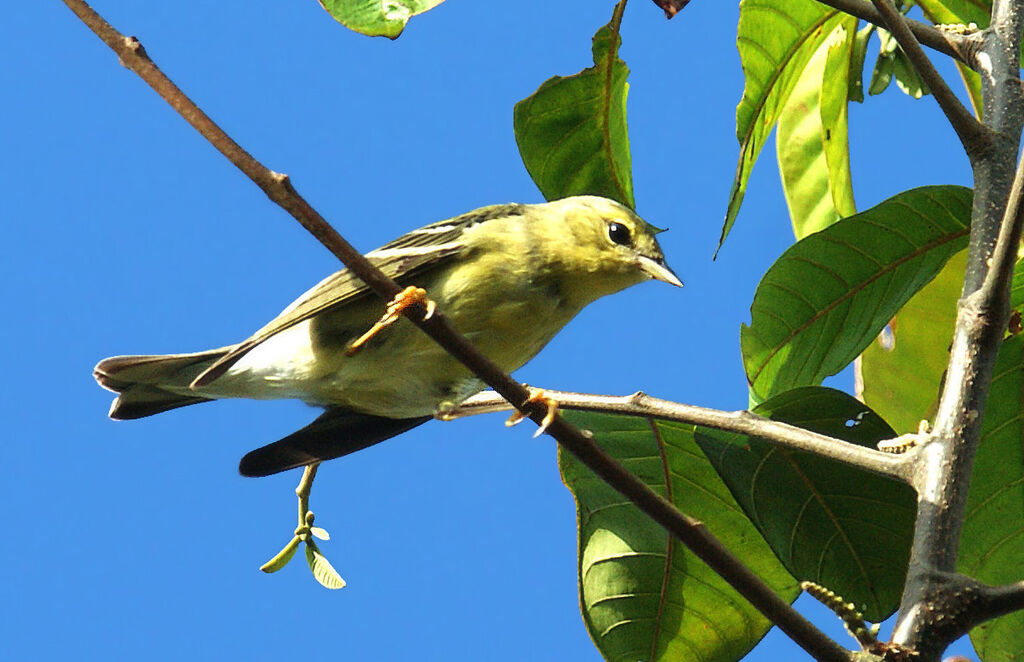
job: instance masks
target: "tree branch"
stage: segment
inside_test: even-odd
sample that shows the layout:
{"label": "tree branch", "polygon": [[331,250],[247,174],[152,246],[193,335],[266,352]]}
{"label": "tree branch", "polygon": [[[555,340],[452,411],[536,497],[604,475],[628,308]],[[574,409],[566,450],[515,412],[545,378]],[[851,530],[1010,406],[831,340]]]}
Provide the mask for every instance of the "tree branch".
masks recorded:
{"label": "tree branch", "polygon": [[994,0],[991,24],[978,55],[984,100],[983,125],[998,138],[972,158],[975,186],[969,253],[963,295],[959,303],[949,363],[931,438],[917,454],[914,484],[920,497],[908,573],[893,640],[919,650],[926,660],[938,659],[942,651],[958,634],[957,629],[949,629],[947,616],[928,607],[958,588],[946,580],[955,570],[974,455],[981,438],[981,425],[993,368],[1009,315],[1009,285],[1021,231],[1021,200],[1024,193],[1024,167],[1019,163],[1011,184],[1011,177],[1018,155],[1024,112],[1024,103],[1019,76],[1019,49],[1024,20],[1024,0]]}
{"label": "tree branch", "polygon": [[927,85],[958,136],[968,155],[972,159],[984,150],[992,138],[990,133],[959,100],[928,58],[904,17],[895,8],[891,0],[870,0],[883,19],[884,25],[894,37],[908,57],[919,75]]}
{"label": "tree branch", "polygon": [[[697,520],[682,513],[618,463],[592,440],[559,416],[546,429],[563,447],[682,542],[798,644],[818,660],[844,662],[850,658],[847,651],[817,628],[777,595],[745,565],[730,552]],[[122,35],[82,0],[64,0],[65,4],[120,57],[122,64],[135,72],[233,163],[263,189],[271,199],[290,213],[381,298],[391,300],[400,290],[399,286],[377,269],[336,232],[292,187],[287,176],[270,171],[239,146],[187,97],[148,57],[138,40]],[[417,304],[402,313],[508,401],[539,424],[547,413],[545,405],[528,403],[529,394],[524,387],[502,371],[459,334],[439,309],[424,321],[424,306]]]}
{"label": "tree branch", "polygon": [[[558,391],[544,389],[545,394],[557,401],[560,408],[655,418],[690,424],[753,436],[781,446],[811,453],[861,469],[906,482],[911,480],[915,450],[899,455],[877,451],[791,425],[766,418],[745,410],[725,411],[683,404],[652,397],[640,392],[627,396],[610,396]],[[444,418],[448,419],[507,410],[511,408],[502,397],[492,392],[483,392],[470,398],[450,412],[446,412]]]}
{"label": "tree branch", "polygon": [[[918,42],[961,62],[972,69],[977,67],[972,50],[969,46],[974,40],[962,35],[949,33],[922,22],[904,18],[905,23]],[[818,0],[820,3],[837,9],[880,27],[888,29],[888,25],[882,15],[865,0]]]}

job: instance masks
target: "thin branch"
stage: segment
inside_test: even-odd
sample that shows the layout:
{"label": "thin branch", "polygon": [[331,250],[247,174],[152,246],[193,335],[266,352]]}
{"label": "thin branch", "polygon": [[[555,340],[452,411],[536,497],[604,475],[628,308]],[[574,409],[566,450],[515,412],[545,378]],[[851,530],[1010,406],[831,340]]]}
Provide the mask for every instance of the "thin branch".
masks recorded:
{"label": "thin branch", "polygon": [[990,133],[958,99],[932,64],[902,14],[896,10],[891,0],[870,0],[884,21],[884,26],[893,35],[921,78],[927,85],[961,141],[969,157],[974,158],[992,141]]}
{"label": "thin branch", "polygon": [[[802,616],[729,551],[697,520],[682,513],[623,467],[592,440],[557,416],[547,430],[563,447],[682,542],[799,645],[818,660],[844,662],[849,659],[848,652]],[[120,34],[82,0],[63,0],[76,15],[119,55],[123,64],[137,73],[206,138],[265,191],[270,198],[289,212],[384,300],[392,300],[401,289],[346,242],[291,186],[286,176],[268,170],[232,140],[162,73],[148,57],[137,40]],[[547,413],[543,403],[527,404],[530,395],[525,388],[502,371],[457,333],[440,310],[424,321],[424,307],[418,304],[407,309],[406,316],[496,391],[539,424]]]}
{"label": "thin branch", "polygon": [[[910,19],[904,19],[908,27],[918,42],[961,62],[974,70],[977,65],[972,56],[972,49],[967,47],[973,40],[965,36],[946,32],[926,23]],[[888,25],[882,15],[865,0],[819,0],[820,3],[837,9],[880,27],[888,29]]]}
{"label": "thin branch", "polygon": [[[545,394],[557,401],[560,407],[566,409],[649,417],[690,424],[757,437],[780,446],[808,452],[854,467],[906,482],[910,482],[914,451],[899,455],[877,451],[791,425],[766,418],[745,410],[725,411],[683,404],[652,397],[640,392],[627,396],[610,396],[558,391],[545,389]],[[504,399],[492,392],[482,392],[470,398],[450,412],[445,413],[444,419],[508,410],[510,407]]]}

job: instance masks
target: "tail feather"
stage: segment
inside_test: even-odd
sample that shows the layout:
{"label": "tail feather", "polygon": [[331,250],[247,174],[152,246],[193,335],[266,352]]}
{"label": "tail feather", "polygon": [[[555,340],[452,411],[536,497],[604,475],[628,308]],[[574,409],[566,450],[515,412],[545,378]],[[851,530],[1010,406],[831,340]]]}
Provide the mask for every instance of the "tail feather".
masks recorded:
{"label": "tail feather", "polygon": [[227,347],[193,354],[163,355],[117,356],[104,359],[94,368],[94,377],[101,386],[119,394],[112,404],[109,414],[111,418],[120,420],[137,419],[180,407],[210,400],[189,393],[189,384],[201,373],[233,348]]}
{"label": "tail feather", "polygon": [[297,467],[332,459],[352,453],[388,439],[430,420],[430,416],[401,419],[393,419],[354,412],[339,408],[328,408],[322,415],[305,427],[278,441],[249,452],[241,460],[239,470],[243,476],[255,477],[266,476]]}

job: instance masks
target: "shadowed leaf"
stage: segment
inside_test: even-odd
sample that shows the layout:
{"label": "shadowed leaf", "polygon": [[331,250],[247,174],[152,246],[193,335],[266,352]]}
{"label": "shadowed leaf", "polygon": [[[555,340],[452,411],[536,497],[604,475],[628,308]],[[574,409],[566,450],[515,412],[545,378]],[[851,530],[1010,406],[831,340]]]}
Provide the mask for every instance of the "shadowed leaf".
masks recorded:
{"label": "shadowed leaf", "polygon": [[521,157],[534,182],[548,200],[583,194],[601,195],[616,200],[634,209],[630,151],[626,118],[627,78],[629,70],[618,56],[620,41],[617,23],[614,19],[594,35],[592,47],[594,66],[568,77],[556,76],[544,82],[535,93],[514,105],[514,130]]}
{"label": "shadowed leaf", "polygon": [[966,246],[971,204],[971,191],[961,186],[932,186],[903,192],[864,212],[845,219],[796,243],[775,262],[759,283],[751,308],[752,323],[741,328],[741,350],[752,397],[756,402],[799,386],[816,385],[851,362],[877,335],[904,303],[939,272],[949,258]]}
{"label": "shadowed leaf", "polygon": [[[748,436],[701,428],[695,437],[740,504],[786,567],[797,579],[814,581],[842,595],[873,621],[882,621],[897,608],[906,572],[915,514],[915,494],[907,485],[811,454],[785,449]],[[893,431],[883,420],[856,399],[840,391],[818,387],[804,387],[775,396],[755,409],[756,413],[873,449],[878,441],[894,437]]]}
{"label": "shadowed leaf", "polygon": [[[1024,418],[1024,337],[1015,336],[1005,340],[999,352],[984,413],[981,442],[975,460],[962,535],[958,570],[989,584],[998,585],[1021,581],[1024,565]],[[1016,662],[1024,657],[1024,612],[1017,612],[982,624],[971,631],[971,640],[983,662]]]}
{"label": "shadowed leaf", "polygon": [[[704,662],[733,662],[743,656],[767,631],[771,624],[700,560],[568,453],[558,450],[563,479],[576,498],[578,519],[580,597],[587,628],[605,659],[627,662],[655,660],[700,660]],[[653,489],[665,496],[684,512],[701,519],[715,535],[785,599],[792,600],[800,591],[744,514],[693,439],[693,426],[635,417],[569,411],[565,416],[576,425],[590,429],[600,444]]]}

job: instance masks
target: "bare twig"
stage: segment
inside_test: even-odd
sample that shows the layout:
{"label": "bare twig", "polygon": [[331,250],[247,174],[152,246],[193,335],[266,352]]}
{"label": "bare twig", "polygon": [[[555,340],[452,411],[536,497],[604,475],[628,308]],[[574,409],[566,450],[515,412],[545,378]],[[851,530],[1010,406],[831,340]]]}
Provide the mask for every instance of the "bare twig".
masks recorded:
{"label": "bare twig", "polygon": [[[847,651],[803,617],[710,534],[701,522],[678,511],[672,504],[650,489],[589,438],[557,416],[548,428],[548,433],[589,468],[682,542],[798,644],[818,660],[843,662],[849,659]],[[400,291],[399,286],[377,269],[340,236],[291,186],[286,176],[268,170],[240,147],[218,127],[155,66],[137,40],[120,34],[82,0],[63,0],[76,15],[119,55],[123,64],[137,73],[206,138],[265,191],[270,198],[289,212],[379,296],[390,302]],[[529,394],[525,388],[502,371],[457,333],[440,309],[424,321],[424,307],[419,304],[408,308],[404,314],[496,391],[539,424],[547,413],[544,403],[528,404]]]}
{"label": "bare twig", "polygon": [[[957,34],[951,34],[919,21],[908,19],[904,19],[908,27],[918,42],[961,62],[974,70],[977,66],[971,54],[971,50],[964,47],[974,39]],[[837,9],[883,28],[888,28],[888,24],[879,12],[866,0],[818,0],[823,4]]]}
{"label": "bare twig", "polygon": [[[702,426],[756,437],[780,446],[808,452],[854,467],[909,483],[913,466],[913,452],[901,455],[895,455],[874,450],[781,422],[774,421],[745,410],[725,411],[683,404],[652,397],[640,392],[627,396],[612,396],[545,390],[545,394],[558,402],[561,408],[567,409],[650,417]],[[498,395],[492,392],[483,392],[470,398],[453,410],[445,413],[445,419],[506,410],[511,407]]]}
{"label": "bare twig", "polygon": [[907,21],[894,6],[891,0],[870,0],[883,19],[884,25],[894,37],[908,57],[919,75],[931,90],[934,97],[960,139],[968,156],[973,158],[981,153],[992,139],[990,133],[959,100],[949,87],[926,55]]}

